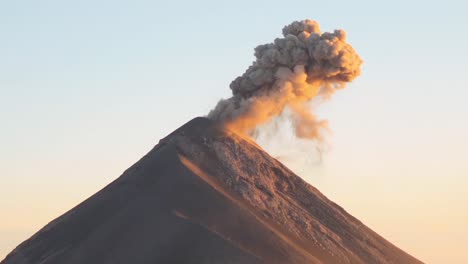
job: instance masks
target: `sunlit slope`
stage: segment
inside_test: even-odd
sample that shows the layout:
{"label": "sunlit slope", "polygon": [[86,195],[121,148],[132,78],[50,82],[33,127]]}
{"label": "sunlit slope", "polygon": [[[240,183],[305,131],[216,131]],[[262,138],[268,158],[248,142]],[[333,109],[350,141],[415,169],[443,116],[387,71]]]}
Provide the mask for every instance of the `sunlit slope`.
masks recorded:
{"label": "sunlit slope", "polygon": [[205,118],[196,118],[162,139],[158,145],[114,182],[85,201],[49,224],[10,253],[1,264],[26,263],[254,263],[420,263],[418,261],[382,238],[328,199],[252,142],[220,127]]}

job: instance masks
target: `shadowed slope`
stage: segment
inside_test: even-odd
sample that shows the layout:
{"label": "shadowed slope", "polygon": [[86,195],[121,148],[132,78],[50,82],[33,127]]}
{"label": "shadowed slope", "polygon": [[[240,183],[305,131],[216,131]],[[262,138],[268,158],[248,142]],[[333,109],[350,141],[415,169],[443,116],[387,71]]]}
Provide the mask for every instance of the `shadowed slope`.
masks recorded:
{"label": "shadowed slope", "polygon": [[16,248],[1,264],[30,263],[255,263],[420,263],[382,238],[328,199],[250,141],[223,129],[205,118],[195,118],[160,141],[158,145],[119,178],[102,190],[51,223]]}

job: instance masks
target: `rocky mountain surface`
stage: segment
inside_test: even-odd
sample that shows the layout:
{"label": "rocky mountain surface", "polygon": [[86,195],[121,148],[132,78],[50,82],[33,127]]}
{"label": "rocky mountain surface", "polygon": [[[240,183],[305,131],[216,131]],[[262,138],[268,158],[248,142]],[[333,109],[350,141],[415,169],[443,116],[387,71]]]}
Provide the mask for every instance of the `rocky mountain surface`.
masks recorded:
{"label": "rocky mountain surface", "polygon": [[1,264],[40,264],[165,263],[400,263],[421,263],[374,232],[299,177],[251,141],[223,128],[206,118],[195,118],[160,141],[151,151],[108,186],[44,227],[29,239],[21,244],[3,260]]}

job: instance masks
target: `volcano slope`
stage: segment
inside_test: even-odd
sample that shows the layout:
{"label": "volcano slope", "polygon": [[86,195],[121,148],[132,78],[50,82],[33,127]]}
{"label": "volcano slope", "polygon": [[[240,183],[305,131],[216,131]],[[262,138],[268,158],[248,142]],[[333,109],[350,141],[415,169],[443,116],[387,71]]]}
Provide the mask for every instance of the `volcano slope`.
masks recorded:
{"label": "volcano slope", "polygon": [[374,263],[422,263],[399,249],[371,230],[265,152],[253,142],[220,127],[207,118],[195,118],[160,141],[151,151],[108,186],[47,225],[30,238],[21,244],[3,260],[1,264],[44,264],[160,263]]}

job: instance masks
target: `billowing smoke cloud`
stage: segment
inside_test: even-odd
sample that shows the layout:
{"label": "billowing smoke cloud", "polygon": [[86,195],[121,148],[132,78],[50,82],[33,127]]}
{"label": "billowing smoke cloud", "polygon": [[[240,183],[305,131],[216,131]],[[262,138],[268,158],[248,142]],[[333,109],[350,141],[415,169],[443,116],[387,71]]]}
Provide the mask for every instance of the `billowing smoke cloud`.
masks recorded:
{"label": "billowing smoke cloud", "polygon": [[255,55],[256,59],[243,75],[238,77],[231,83],[232,97],[220,101],[215,108],[209,113],[207,117],[221,122],[231,129],[244,134],[252,134],[257,127],[281,115],[286,108],[290,109],[294,132],[297,137],[317,140],[321,140],[321,131],[326,125],[326,121],[320,120],[309,110],[308,103],[315,98],[329,98],[338,89],[342,88],[360,74],[360,68],[362,61],[356,52],[346,41],[346,33],[342,30],[336,30],[332,33],[326,32],[321,34],[318,22],[311,20],[295,21],[282,29],[284,37],[275,39],[273,43],[261,45],[255,48]]}

